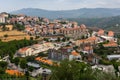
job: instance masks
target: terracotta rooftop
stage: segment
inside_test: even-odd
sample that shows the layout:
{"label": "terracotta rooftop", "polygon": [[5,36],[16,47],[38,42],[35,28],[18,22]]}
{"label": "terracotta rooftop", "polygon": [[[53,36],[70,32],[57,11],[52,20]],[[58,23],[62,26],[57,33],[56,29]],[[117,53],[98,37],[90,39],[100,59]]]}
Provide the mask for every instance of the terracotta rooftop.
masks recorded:
{"label": "terracotta rooftop", "polygon": [[98,38],[96,37],[90,37],[86,39],[77,40],[77,41],[82,42],[87,42],[94,41]]}
{"label": "terracotta rooftop", "polygon": [[101,29],[98,31],[98,35],[104,35],[104,30]]}
{"label": "terracotta rooftop", "polygon": [[90,37],[86,40],[96,40],[98,38],[96,37]]}
{"label": "terracotta rooftop", "polygon": [[71,54],[75,56],[81,55],[75,51],[72,51]]}
{"label": "terracotta rooftop", "polygon": [[24,47],[24,48],[19,49],[19,52],[24,52],[28,49],[30,49],[28,47]]}
{"label": "terracotta rooftop", "polygon": [[10,75],[22,76],[25,75],[21,72],[17,70],[6,70],[5,72],[9,74]]}
{"label": "terracotta rooftop", "polygon": [[44,58],[38,57],[34,59],[36,60],[46,64],[53,65],[53,62],[50,60]]}
{"label": "terracotta rooftop", "polygon": [[110,37],[114,36],[114,32],[113,31],[109,31],[108,33],[108,37],[109,35]]}
{"label": "terracotta rooftop", "polygon": [[104,47],[117,47],[118,45],[118,44],[112,41],[107,44],[103,44]]}

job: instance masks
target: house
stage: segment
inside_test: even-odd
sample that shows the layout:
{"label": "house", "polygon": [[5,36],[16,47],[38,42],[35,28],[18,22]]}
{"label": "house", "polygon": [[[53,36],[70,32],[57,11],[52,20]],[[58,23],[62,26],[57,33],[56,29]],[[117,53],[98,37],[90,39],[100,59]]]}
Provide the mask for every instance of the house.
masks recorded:
{"label": "house", "polygon": [[93,53],[94,54],[89,54],[85,55],[83,59],[85,59],[83,60],[90,64],[92,65],[100,63],[99,62],[99,57]]}
{"label": "house", "polygon": [[6,21],[5,17],[1,16],[0,17],[0,23],[5,23]]}
{"label": "house", "polygon": [[43,57],[38,57],[36,58],[35,59],[35,60],[45,64],[52,65],[53,65],[53,61],[45,58]]}
{"label": "house", "polygon": [[79,53],[72,49],[72,47],[64,47],[58,50],[52,49],[51,48],[48,52],[48,58],[53,60],[58,61],[66,59],[71,60],[81,60],[81,55]]}
{"label": "house", "polygon": [[117,42],[117,38],[116,38],[109,36],[100,36],[100,38],[104,41],[112,41]]}
{"label": "house", "polygon": [[69,56],[72,50],[73,50],[71,46],[67,46],[69,47],[63,47],[57,50],[53,49],[49,49],[48,52],[48,58],[54,60],[58,61],[66,59],[69,59]]}
{"label": "house", "polygon": [[76,46],[78,46],[87,44],[91,44],[92,45],[97,44],[98,40],[98,38],[96,37],[88,37],[90,38],[78,40],[74,42]]}
{"label": "house", "polygon": [[97,33],[98,36],[100,36],[104,35],[104,30],[100,29]]}
{"label": "house", "polygon": [[114,32],[113,31],[109,31],[108,34],[109,37],[114,37]]}
{"label": "house", "polygon": [[31,46],[22,48],[20,49],[16,52],[16,56],[24,57],[38,54],[38,53],[46,51],[50,49],[53,49],[54,47],[54,45],[53,44],[48,42],[48,43],[39,44],[35,44]]}
{"label": "house", "polygon": [[33,53],[33,54],[37,54],[43,51],[43,47],[42,44],[35,44],[30,47],[34,50]]}
{"label": "house", "polygon": [[2,12],[0,15],[7,18],[9,17],[9,14],[5,12]]}
{"label": "house", "polygon": [[107,57],[109,60],[116,59],[120,59],[120,55],[107,55]]}
{"label": "house", "polygon": [[117,38],[114,38],[114,32],[113,31],[109,31],[105,33],[105,31],[101,29],[97,32],[97,36],[99,37],[99,44],[101,42],[108,41],[112,41],[117,42]]}
{"label": "house", "polygon": [[83,59],[82,58],[81,55],[74,50],[73,50],[69,56],[69,59],[70,61],[73,60],[79,61]]}
{"label": "house", "polygon": [[31,76],[35,77],[39,75],[44,73],[45,71],[47,75],[51,74],[51,70],[49,69],[44,68],[40,68],[36,70],[35,69],[32,73],[31,71]]}
{"label": "house", "polygon": [[116,42],[112,41],[108,42],[110,43],[104,44],[102,45],[105,47],[118,47],[118,44]]}
{"label": "house", "polygon": [[39,69],[40,67],[40,65],[36,63],[28,62],[27,65],[30,66],[35,67],[33,68]]}
{"label": "house", "polygon": [[75,38],[80,38],[84,35],[85,36],[87,36],[88,30],[85,25],[78,26],[74,25],[73,27],[69,27],[61,28],[60,33],[61,33],[68,37],[74,38],[77,39]]}
{"label": "house", "polygon": [[88,54],[92,54],[93,52],[93,47],[91,46],[85,46],[82,52],[85,54],[87,53]]}
{"label": "house", "polygon": [[58,61],[66,59],[70,58],[69,57],[69,56],[68,52],[64,50],[65,51],[60,50],[50,49],[48,52],[48,58],[54,60]]}
{"label": "house", "polygon": [[10,75],[20,76],[24,76],[24,73],[21,72],[17,70],[8,70],[8,68],[5,72]]}
{"label": "house", "polygon": [[28,47],[26,47],[19,49],[17,52],[17,56],[23,57],[30,56],[31,56],[34,50],[32,48]]}

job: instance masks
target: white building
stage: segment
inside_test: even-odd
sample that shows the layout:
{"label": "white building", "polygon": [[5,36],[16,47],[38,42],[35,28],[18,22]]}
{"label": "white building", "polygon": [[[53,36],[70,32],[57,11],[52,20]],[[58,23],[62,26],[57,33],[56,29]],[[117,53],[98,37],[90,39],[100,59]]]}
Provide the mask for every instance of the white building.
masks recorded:
{"label": "white building", "polygon": [[26,64],[29,66],[31,66],[38,69],[39,67],[40,69],[40,65],[35,63],[29,62]]}
{"label": "white building", "polygon": [[114,73],[115,71],[114,67],[112,66],[114,65],[96,65],[92,66],[92,69],[96,69],[106,72]]}
{"label": "white building", "polygon": [[73,51],[72,51],[70,56],[69,54],[69,58],[70,62],[72,60],[83,60],[80,58],[82,58],[80,54],[75,51]]}
{"label": "white building", "polygon": [[38,53],[46,51],[50,49],[53,49],[55,46],[51,43],[44,43],[42,44],[35,44],[31,46],[22,48],[17,51],[16,55],[22,57],[24,57],[38,54]]}
{"label": "white building", "polygon": [[116,59],[120,59],[120,55],[107,55],[107,57],[109,60]]}
{"label": "white building", "polygon": [[109,36],[101,36],[101,38],[105,40],[117,42],[117,38],[116,38]]}
{"label": "white building", "polygon": [[5,23],[5,17],[1,16],[0,17],[0,23]]}
{"label": "white building", "polygon": [[21,57],[31,56],[33,52],[33,49],[28,47],[23,47],[25,48],[22,48],[17,51],[17,55]]}

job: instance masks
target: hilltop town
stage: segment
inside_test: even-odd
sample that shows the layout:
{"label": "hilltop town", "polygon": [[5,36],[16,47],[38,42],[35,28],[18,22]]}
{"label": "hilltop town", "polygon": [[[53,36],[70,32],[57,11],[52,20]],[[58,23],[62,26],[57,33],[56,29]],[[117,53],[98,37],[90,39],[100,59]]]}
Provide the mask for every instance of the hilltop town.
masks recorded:
{"label": "hilltop town", "polygon": [[96,69],[107,73],[113,73],[113,75],[115,75],[120,76],[120,72],[119,74],[120,68],[120,43],[119,38],[116,37],[114,32],[112,31],[108,31],[101,29],[89,29],[89,27],[84,24],[78,25],[78,23],[73,21],[63,20],[50,20],[46,18],[35,17],[24,15],[15,15],[9,14],[4,12],[0,14],[0,76],[2,75],[3,77],[7,76],[10,77],[12,76],[13,78],[18,77],[24,78],[25,76],[34,78],[41,77],[47,78],[43,80],[49,80],[54,70],[52,68],[61,66],[62,61],[66,60],[70,61],[74,61],[78,64],[80,63],[89,65],[93,71],[94,70]]}

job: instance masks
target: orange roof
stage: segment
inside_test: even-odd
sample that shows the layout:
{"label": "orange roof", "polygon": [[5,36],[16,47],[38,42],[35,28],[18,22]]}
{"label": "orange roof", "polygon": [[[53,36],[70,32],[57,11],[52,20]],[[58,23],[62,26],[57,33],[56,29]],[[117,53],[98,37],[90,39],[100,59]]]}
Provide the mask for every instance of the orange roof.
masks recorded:
{"label": "orange roof", "polygon": [[17,70],[6,70],[5,72],[9,74],[10,75],[22,76],[25,75],[21,72]]}
{"label": "orange roof", "polygon": [[104,30],[101,29],[98,31],[98,35],[104,35]]}
{"label": "orange roof", "polygon": [[27,50],[28,49],[30,48],[27,47],[25,47],[18,50],[21,52],[23,52]]}
{"label": "orange roof", "polygon": [[71,54],[75,56],[81,55],[75,51],[72,51]]}
{"label": "orange roof", "polygon": [[33,30],[33,28],[27,27],[26,26],[26,30],[31,31]]}
{"label": "orange roof", "polygon": [[110,37],[114,36],[114,32],[113,31],[109,31],[108,33],[108,37],[109,35]]}
{"label": "orange roof", "polygon": [[117,47],[118,45],[118,44],[114,42],[110,42],[107,44],[103,44],[104,47]]}
{"label": "orange roof", "polygon": [[84,43],[88,42],[92,42],[96,40],[98,38],[96,37],[90,37],[87,39],[77,40],[77,42],[86,42]]}
{"label": "orange roof", "polygon": [[53,62],[50,60],[39,57],[35,58],[35,60],[36,60],[46,64],[53,65]]}
{"label": "orange roof", "polygon": [[52,27],[56,24],[53,23],[50,23],[49,26]]}
{"label": "orange roof", "polygon": [[90,37],[86,40],[96,40],[98,38],[96,37]]}

